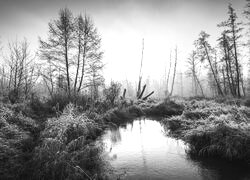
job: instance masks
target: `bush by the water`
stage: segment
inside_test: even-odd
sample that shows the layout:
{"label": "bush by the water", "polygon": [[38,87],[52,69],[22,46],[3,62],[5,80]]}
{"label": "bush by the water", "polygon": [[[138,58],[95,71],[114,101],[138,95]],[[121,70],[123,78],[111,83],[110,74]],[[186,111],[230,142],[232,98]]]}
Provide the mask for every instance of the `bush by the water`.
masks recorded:
{"label": "bush by the water", "polygon": [[104,114],[103,119],[104,121],[119,124],[126,122],[130,120],[132,120],[137,117],[144,115],[144,113],[142,109],[139,106],[134,105],[124,108],[115,108],[110,110]]}
{"label": "bush by the water", "polygon": [[174,101],[166,99],[162,102],[157,103],[153,103],[153,104],[149,106],[144,108],[145,113],[150,116],[170,116],[183,114],[182,113],[184,109],[184,106],[181,104],[179,104]]}
{"label": "bush by the water", "polygon": [[183,112],[184,108],[184,106],[176,103],[177,102],[171,101],[165,101],[161,102],[147,101],[139,100],[130,105],[124,106],[111,109],[104,114],[103,119],[104,121],[113,123],[120,124],[141,116],[159,116],[157,117],[168,116],[179,115]]}

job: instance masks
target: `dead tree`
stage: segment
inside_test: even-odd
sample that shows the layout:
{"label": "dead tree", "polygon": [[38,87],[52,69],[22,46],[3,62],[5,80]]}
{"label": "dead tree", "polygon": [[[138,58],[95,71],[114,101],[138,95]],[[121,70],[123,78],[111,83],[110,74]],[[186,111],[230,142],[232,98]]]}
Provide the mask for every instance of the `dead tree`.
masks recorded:
{"label": "dead tree", "polygon": [[199,87],[201,92],[201,95],[204,96],[204,92],[202,86],[198,77],[197,66],[199,62],[198,58],[197,60],[197,55],[195,51],[192,51],[191,56],[190,54],[190,58],[188,58],[188,62],[187,60],[188,66],[187,75],[192,77],[193,81],[195,84],[195,96],[196,94],[196,89],[197,83]]}
{"label": "dead tree", "polygon": [[9,50],[8,54],[5,58],[6,63],[5,65],[6,67],[5,76],[9,78],[7,78],[8,82],[8,86],[7,88],[10,101],[13,103],[22,99],[26,99],[28,98],[35,83],[38,77],[38,69],[34,62],[34,58],[29,51],[29,45],[26,39],[22,40],[24,41],[18,41],[16,40],[15,42],[9,43]]}
{"label": "dead tree", "polygon": [[143,59],[144,49],[144,39],[142,39],[142,52],[141,61],[139,74],[139,78],[137,92],[137,99],[141,99],[139,97],[141,93],[141,88],[142,74]]}
{"label": "dead tree", "polygon": [[172,96],[173,90],[175,79],[176,72],[177,60],[177,48],[176,46],[175,53],[175,60],[174,69],[172,83],[170,94],[170,96]]}
{"label": "dead tree", "polygon": [[139,76],[139,80],[138,84],[137,93],[136,92],[137,99],[141,99],[145,100],[153,94],[154,92],[149,93],[149,94],[144,97],[143,96],[144,93],[146,88],[146,83],[143,87],[143,89],[141,89],[142,73],[143,60],[144,48],[144,39],[142,39],[142,54],[140,67]]}
{"label": "dead tree", "polygon": [[169,64],[169,68],[167,77],[166,88],[166,92],[168,96],[169,91],[168,87],[169,83],[170,74],[172,63],[171,55],[171,51],[170,50],[170,55]]}

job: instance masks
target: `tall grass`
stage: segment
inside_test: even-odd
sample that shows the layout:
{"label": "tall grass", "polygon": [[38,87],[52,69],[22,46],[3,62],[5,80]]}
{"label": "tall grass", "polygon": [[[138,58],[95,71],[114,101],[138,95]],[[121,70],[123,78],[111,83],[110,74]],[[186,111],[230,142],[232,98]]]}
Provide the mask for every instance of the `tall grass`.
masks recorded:
{"label": "tall grass", "polygon": [[84,114],[79,114],[72,104],[69,104],[64,110],[62,114],[59,118],[52,118],[47,121],[44,131],[41,134],[41,144],[35,149],[35,153],[32,163],[33,171],[32,178],[36,179],[95,179],[104,176],[103,172],[104,162],[101,155],[103,145],[94,141],[100,134],[102,130],[100,126],[92,120],[91,120]]}
{"label": "tall grass", "polygon": [[214,156],[224,158],[230,160],[242,160],[250,162],[250,108],[243,106],[239,106],[236,104],[231,105],[229,104],[218,103],[214,101],[207,101],[203,100],[199,101],[194,100],[194,101],[185,102],[185,109],[182,115],[169,118],[166,118],[163,122],[168,128],[170,130],[170,134],[178,138],[182,138],[183,139],[190,144],[190,149],[189,153],[198,155],[199,156]]}
{"label": "tall grass", "polygon": [[137,117],[143,116],[144,114],[143,110],[138,106],[134,105],[133,105],[126,108],[115,108],[108,111],[103,115],[103,120],[106,122],[111,122],[117,124],[121,124],[132,120]]}
{"label": "tall grass", "polygon": [[15,107],[8,105],[0,104],[0,179],[17,179],[21,173],[20,171],[26,162],[26,160],[30,158],[32,154],[31,152],[35,145],[34,143],[32,134],[37,131],[38,125],[32,119],[25,116],[20,112],[16,112]]}
{"label": "tall grass", "polygon": [[191,145],[190,153],[194,154],[198,154],[200,156],[215,156],[220,157],[231,160],[242,160],[246,161],[250,164],[250,137],[249,130],[250,132],[250,127],[238,128],[229,126],[228,124],[220,124],[213,127],[206,128],[206,130],[196,130],[192,132],[187,136],[187,140]]}
{"label": "tall grass", "polygon": [[183,114],[182,113],[184,109],[184,106],[182,104],[176,103],[177,102],[171,100],[165,99],[164,101],[156,103],[154,103],[150,105],[143,108],[146,115],[151,116],[170,116]]}
{"label": "tall grass", "polygon": [[153,116],[164,117],[168,116],[179,115],[183,112],[184,108],[185,107],[180,104],[178,104],[173,101],[167,101],[167,100],[159,102],[151,101],[146,101],[138,100],[140,101],[135,101],[132,105],[130,104],[125,106],[114,108],[106,112],[103,117],[103,120],[107,122],[111,122],[116,124],[120,124],[134,119],[135,118],[142,116]]}

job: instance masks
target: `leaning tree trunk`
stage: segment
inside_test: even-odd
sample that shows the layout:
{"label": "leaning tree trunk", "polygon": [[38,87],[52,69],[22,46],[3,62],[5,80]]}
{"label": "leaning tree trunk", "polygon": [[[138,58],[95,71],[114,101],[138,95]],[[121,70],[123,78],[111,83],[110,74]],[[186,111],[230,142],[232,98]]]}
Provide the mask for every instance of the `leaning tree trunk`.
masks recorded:
{"label": "leaning tree trunk", "polygon": [[175,56],[176,54],[175,58],[175,62],[174,71],[172,83],[171,89],[170,96],[172,96],[174,84],[176,72],[177,60],[177,46],[175,50]]}
{"label": "leaning tree trunk", "polygon": [[203,44],[203,46],[205,50],[207,56],[207,60],[208,59],[211,70],[214,77],[214,79],[216,83],[216,84],[219,94],[223,96],[223,91],[222,93],[221,87],[218,81],[214,70],[212,64],[211,60],[208,54],[207,48],[205,44]]}

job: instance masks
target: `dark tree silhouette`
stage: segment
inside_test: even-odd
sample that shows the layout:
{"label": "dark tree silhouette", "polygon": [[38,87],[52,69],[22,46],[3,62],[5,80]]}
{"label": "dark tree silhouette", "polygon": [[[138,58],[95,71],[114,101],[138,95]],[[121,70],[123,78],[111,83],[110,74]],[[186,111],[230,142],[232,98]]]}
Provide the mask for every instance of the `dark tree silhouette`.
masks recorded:
{"label": "dark tree silhouette", "polygon": [[199,86],[201,93],[202,96],[204,96],[204,92],[202,86],[198,77],[198,67],[197,67],[199,63],[199,58],[198,60],[197,55],[195,51],[192,51],[192,52],[189,57],[187,62],[188,66],[187,74],[190,78],[191,76],[195,85],[195,94],[198,95],[196,94],[197,90],[196,90],[197,85]]}
{"label": "dark tree silhouette", "polygon": [[206,58],[209,64],[210,69],[213,75],[213,77],[215,81],[219,95],[223,96],[223,93],[217,76],[216,73],[212,60],[212,50],[211,46],[208,42],[207,40],[209,36],[210,35],[203,31],[199,34],[199,36],[198,40],[195,41],[195,45],[197,49],[197,53],[200,57],[201,58],[201,62],[205,62],[204,61]]}
{"label": "dark tree silhouette", "polygon": [[237,97],[241,97],[240,83],[241,79],[241,72],[239,60],[239,52],[238,50],[239,42],[238,42],[241,37],[241,33],[242,29],[241,27],[242,23],[238,22],[237,23],[237,18],[238,18],[234,9],[230,3],[228,7],[228,12],[229,18],[225,21],[221,23],[217,26],[225,28],[224,33],[229,37],[228,41],[229,40],[230,45],[232,48],[231,52],[235,63],[236,77],[235,81],[237,93]]}
{"label": "dark tree silhouette", "polygon": [[86,15],[83,18],[81,14],[75,18],[69,9],[66,8],[59,11],[59,18],[50,22],[49,25],[49,35],[47,41],[40,40],[40,56],[47,61],[47,65],[44,71],[43,75],[47,88],[52,96],[55,91],[56,82],[61,82],[57,84],[58,89],[63,89],[71,99],[72,95],[76,96],[83,89],[89,87],[96,94],[99,86],[105,82],[101,72],[103,67],[102,59],[103,53],[101,50],[101,39],[90,17]]}
{"label": "dark tree silhouette", "polygon": [[54,20],[49,23],[49,36],[47,41],[44,41],[40,39],[40,53],[42,58],[46,59],[55,72],[56,68],[57,69],[61,71],[63,74],[63,76],[66,76],[67,82],[67,87],[66,91],[67,91],[69,97],[71,96],[70,77],[70,67],[72,64],[72,57],[70,57],[70,51],[73,47],[74,37],[74,30],[73,17],[72,13],[69,9],[65,8],[60,10],[58,19]]}

